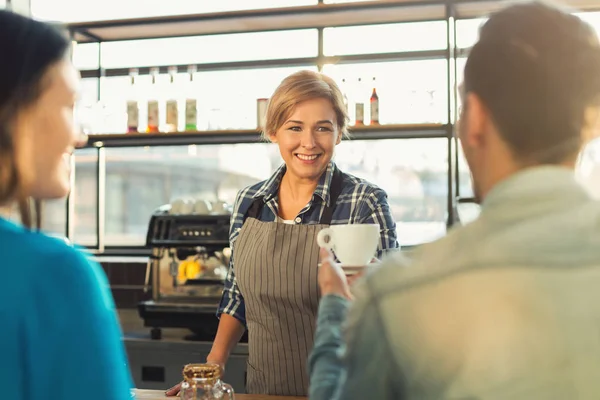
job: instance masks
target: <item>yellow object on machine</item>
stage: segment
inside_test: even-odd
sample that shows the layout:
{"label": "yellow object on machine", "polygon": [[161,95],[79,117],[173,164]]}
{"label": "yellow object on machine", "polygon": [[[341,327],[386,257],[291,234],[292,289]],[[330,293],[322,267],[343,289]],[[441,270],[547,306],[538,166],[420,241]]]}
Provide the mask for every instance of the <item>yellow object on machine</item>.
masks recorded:
{"label": "yellow object on machine", "polygon": [[178,275],[177,279],[179,284],[183,284],[189,279],[196,279],[203,271],[203,267],[198,257],[191,257],[179,263],[178,271]]}

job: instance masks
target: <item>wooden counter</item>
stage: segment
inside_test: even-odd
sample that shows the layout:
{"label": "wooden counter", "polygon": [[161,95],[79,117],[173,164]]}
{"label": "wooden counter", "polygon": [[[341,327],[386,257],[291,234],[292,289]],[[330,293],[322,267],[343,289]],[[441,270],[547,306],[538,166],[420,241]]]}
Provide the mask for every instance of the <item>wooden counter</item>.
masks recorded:
{"label": "wooden counter", "polygon": [[[235,400],[305,400],[308,398],[302,397],[277,396],[259,395],[239,394],[235,394]],[[166,400],[164,399],[178,400],[180,397],[165,397],[164,391],[158,390],[136,390],[137,399],[142,400]]]}

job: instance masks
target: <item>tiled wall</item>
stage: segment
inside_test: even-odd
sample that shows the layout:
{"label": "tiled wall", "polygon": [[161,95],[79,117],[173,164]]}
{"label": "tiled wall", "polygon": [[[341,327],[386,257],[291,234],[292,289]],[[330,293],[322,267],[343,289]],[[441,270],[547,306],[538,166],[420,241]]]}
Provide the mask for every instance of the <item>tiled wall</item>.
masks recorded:
{"label": "tiled wall", "polygon": [[138,302],[151,299],[151,287],[146,294],[143,289],[146,270],[146,263],[133,261],[121,261],[114,259],[110,260],[99,260],[110,282],[112,292],[117,308],[125,309],[130,308],[137,308]]}

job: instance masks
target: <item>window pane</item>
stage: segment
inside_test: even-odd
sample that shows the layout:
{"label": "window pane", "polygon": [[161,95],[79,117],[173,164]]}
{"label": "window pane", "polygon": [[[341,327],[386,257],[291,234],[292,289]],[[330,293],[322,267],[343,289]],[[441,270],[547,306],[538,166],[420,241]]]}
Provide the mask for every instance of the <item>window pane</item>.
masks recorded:
{"label": "window pane", "polygon": [[183,131],[184,106],[186,97],[191,96],[197,100],[198,108],[198,130],[236,129],[253,129],[257,127],[257,99],[269,97],[284,78],[293,73],[305,69],[316,71],[316,66],[201,72],[195,74],[192,83],[188,74],[178,74],[175,78],[175,83],[171,84],[167,75],[158,76],[156,83],[152,84],[150,75],[136,77],[133,89],[129,77],[103,78],[101,82],[101,103],[89,111],[94,115],[92,131],[98,133],[126,133],[126,100],[135,98],[139,105],[139,116],[142,130],[146,129],[147,113],[147,102],[150,98],[159,100],[159,120],[164,123],[166,116],[165,100],[173,95],[178,99],[180,115],[179,128]]}
{"label": "window pane", "polygon": [[341,143],[337,149],[336,162],[342,170],[377,184],[387,192],[388,200],[397,224],[397,232],[400,245],[415,245],[434,240],[444,235],[446,228],[448,185],[447,180],[447,139],[390,139],[388,140],[360,141],[349,141]]}
{"label": "window pane", "polygon": [[73,62],[76,68],[83,70],[90,69],[95,69],[99,68],[99,49],[100,45],[97,43],[84,43],[80,44],[76,44],[73,49]]}
{"label": "window pane", "polygon": [[90,128],[98,123],[98,122],[94,120],[98,118],[98,80],[95,78],[87,78],[81,80],[79,91],[79,97],[76,105],[75,116],[77,123],[81,126],[85,133],[97,133],[91,131]]}
{"label": "window pane", "polygon": [[42,217],[42,229],[47,233],[51,235],[56,235],[62,237],[66,237],[66,199],[58,199],[56,200],[51,200],[43,202]]}
{"label": "window pane", "polygon": [[316,66],[297,67],[227,71],[219,71],[199,73],[196,79],[199,90],[199,112],[200,116],[199,129],[215,130],[222,129],[252,129],[257,127],[257,98],[269,98],[284,78],[300,70],[308,70],[317,71]]}
{"label": "window pane", "polygon": [[88,246],[97,246],[97,213],[98,209],[97,194],[97,169],[98,153],[96,149],[79,149],[75,154],[75,184],[73,192],[74,212],[73,231],[71,240],[78,244]]}
{"label": "window pane", "polygon": [[328,28],[324,29],[324,52],[326,56],[357,54],[374,54],[378,53],[412,51],[426,50],[445,49],[447,44],[446,35],[446,21],[433,21],[431,22],[420,22],[351,27]]}
{"label": "window pane", "polygon": [[317,0],[235,0],[201,1],[175,0],[170,1],[158,0],[105,0],[101,2],[76,0],[31,0],[31,7],[33,16],[39,19],[43,19],[64,22],[91,21],[162,16],[205,13],[241,10],[284,7],[316,4]]}
{"label": "window pane", "polygon": [[579,179],[595,198],[600,199],[600,138],[597,138],[585,147],[580,156],[576,171]]}
{"label": "window pane", "polygon": [[[447,112],[448,105],[447,86],[447,64],[445,60],[430,60],[424,61],[384,62],[380,63],[331,65],[325,65],[323,71],[334,78],[348,97],[351,120],[355,119],[355,104],[362,101],[365,105],[365,119],[369,121],[369,100],[373,87],[373,78],[376,78],[375,83],[379,99],[379,119],[381,124],[410,123],[446,123],[448,119]],[[358,80],[361,79],[360,86]]]}
{"label": "window pane", "polygon": [[124,68],[141,66],[179,65],[183,64],[228,62],[258,60],[284,59],[306,57],[313,57],[317,55],[318,42],[316,29],[301,30],[213,35],[177,38],[136,40],[132,41],[106,42],[102,44],[102,64],[104,68]]}
{"label": "window pane", "polygon": [[[237,191],[244,187],[269,177],[280,164],[281,160],[277,146],[265,143],[253,144],[107,149],[106,245],[143,245],[150,216],[155,209],[178,198],[217,200],[233,203]],[[413,139],[406,140],[356,141],[344,142],[338,147],[336,161],[343,170],[376,183],[388,192],[390,205],[398,224],[398,232],[401,244],[410,245],[432,240],[444,234],[446,216],[447,176],[446,139]],[[253,157],[250,163],[249,154]]]}
{"label": "window pane", "polygon": [[106,149],[106,189],[106,245],[144,245],[147,227],[152,212],[157,208],[178,198],[201,199],[212,201],[219,199],[233,204],[237,190],[267,177],[278,167],[280,158],[276,146],[266,144],[251,144],[163,147],[140,148]]}
{"label": "window pane", "polygon": [[[576,175],[578,179],[591,194],[595,198],[600,199],[600,137],[591,142],[585,147],[580,155],[576,168]],[[460,197],[472,197],[473,195],[471,176],[461,148],[459,148],[459,161]],[[472,221],[479,215],[480,209],[478,205],[472,204],[458,204],[458,210],[462,224]]]}
{"label": "window pane", "polygon": [[486,18],[476,18],[474,19],[465,19],[456,21],[456,46],[459,48],[469,48],[473,46],[477,41],[479,36],[479,29],[482,24],[488,19]]}

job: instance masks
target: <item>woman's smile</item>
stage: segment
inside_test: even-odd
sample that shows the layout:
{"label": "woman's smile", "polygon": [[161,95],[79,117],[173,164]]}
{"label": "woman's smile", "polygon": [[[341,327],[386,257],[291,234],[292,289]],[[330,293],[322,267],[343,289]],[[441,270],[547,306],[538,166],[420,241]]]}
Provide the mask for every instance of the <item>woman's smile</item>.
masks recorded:
{"label": "woman's smile", "polygon": [[313,154],[295,153],[295,157],[301,162],[305,164],[314,164],[317,160],[318,158],[322,156],[322,153],[318,154]]}

